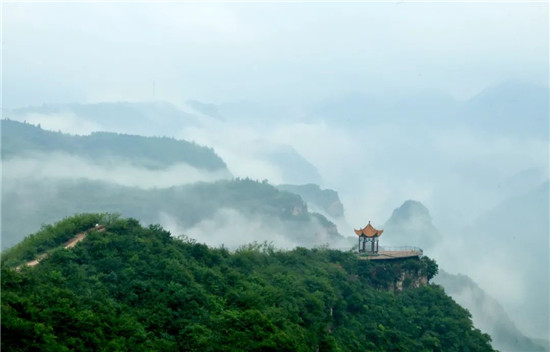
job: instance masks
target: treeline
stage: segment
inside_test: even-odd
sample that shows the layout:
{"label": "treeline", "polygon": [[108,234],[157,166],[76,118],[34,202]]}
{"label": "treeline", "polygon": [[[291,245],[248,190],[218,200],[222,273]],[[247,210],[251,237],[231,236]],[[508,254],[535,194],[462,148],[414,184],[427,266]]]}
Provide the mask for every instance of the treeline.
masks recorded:
{"label": "treeline", "polygon": [[[428,285],[396,292],[388,289],[403,270],[418,271],[429,276],[435,274],[437,266],[430,260],[400,263],[393,271],[391,264],[357,259],[355,254],[324,248],[280,251],[267,244],[250,244],[233,253],[224,248],[211,248],[184,237],[176,238],[159,226],[142,227],[136,220],[111,217],[104,232],[90,232],[86,239],[70,250],[56,249],[37,266],[17,272],[9,261],[16,262],[20,253],[2,257],[2,351],[98,351],[415,351],[492,351],[489,337],[473,327],[468,312],[459,306],[438,286]],[[79,215],[71,221],[82,225],[89,215]]]}
{"label": "treeline", "polygon": [[104,162],[114,159],[113,163],[123,161],[139,166],[150,168],[164,168],[177,163],[184,163],[200,169],[212,171],[227,169],[224,161],[210,148],[198,145],[192,142],[163,137],[147,137],[104,132],[98,132],[85,136],[73,135],[44,130],[37,126],[10,120],[0,120],[2,143],[2,159],[18,156],[23,156],[34,153],[59,152]]}

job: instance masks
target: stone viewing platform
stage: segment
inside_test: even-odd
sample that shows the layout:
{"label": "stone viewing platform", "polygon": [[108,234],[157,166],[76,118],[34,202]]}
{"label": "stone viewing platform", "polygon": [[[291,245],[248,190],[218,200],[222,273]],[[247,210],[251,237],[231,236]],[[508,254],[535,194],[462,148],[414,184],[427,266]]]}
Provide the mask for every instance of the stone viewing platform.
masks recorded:
{"label": "stone viewing platform", "polygon": [[376,260],[391,260],[405,258],[416,257],[420,258],[423,254],[422,248],[414,247],[379,247],[379,238],[382,234],[384,230],[380,230],[373,227],[369,221],[368,225],[361,229],[354,231],[358,237],[358,249],[359,259]]}
{"label": "stone viewing platform", "polygon": [[422,248],[414,247],[381,247],[377,253],[360,253],[359,259],[372,260],[388,260],[399,259],[403,258],[416,257],[420,258],[423,254]]}

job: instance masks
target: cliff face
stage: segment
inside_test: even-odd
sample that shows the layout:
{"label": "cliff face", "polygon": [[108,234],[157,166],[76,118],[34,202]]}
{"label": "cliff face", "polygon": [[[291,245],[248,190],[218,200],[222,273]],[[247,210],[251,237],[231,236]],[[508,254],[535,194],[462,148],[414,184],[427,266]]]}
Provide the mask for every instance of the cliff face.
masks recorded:
{"label": "cliff face", "polygon": [[402,291],[407,288],[417,288],[428,284],[428,279],[426,275],[419,274],[414,272],[404,271],[395,283],[393,289],[396,291]]}
{"label": "cliff face", "polygon": [[293,185],[286,184],[277,186],[280,190],[287,191],[298,195],[304,199],[312,210],[317,211],[321,211],[329,216],[333,218],[340,218],[344,216],[344,208],[336,191],[329,189],[321,189],[317,184]]}
{"label": "cliff face", "polygon": [[369,281],[375,287],[393,292],[400,292],[409,289],[417,288],[428,285],[429,281],[434,277],[438,270],[438,266],[434,261],[427,257],[418,258],[416,257],[407,258],[392,260],[379,260],[375,261],[369,260],[363,260],[360,262],[365,262],[362,266],[365,271],[364,275],[364,279]]}

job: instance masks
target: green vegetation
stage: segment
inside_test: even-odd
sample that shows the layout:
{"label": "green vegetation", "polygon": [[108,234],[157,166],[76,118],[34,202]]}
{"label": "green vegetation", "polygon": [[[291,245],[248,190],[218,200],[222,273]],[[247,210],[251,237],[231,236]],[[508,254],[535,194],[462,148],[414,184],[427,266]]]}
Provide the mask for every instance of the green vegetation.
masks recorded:
{"label": "green vegetation", "polygon": [[[101,215],[79,215],[34,236],[32,245],[39,245],[40,238],[59,243],[93,219],[108,220],[105,232],[92,232],[73,249],[52,249],[48,257],[33,268],[25,267],[18,273],[11,264],[23,259],[28,250],[18,250],[32,244],[24,241],[2,257],[2,351],[98,351],[387,351],[492,351],[489,337],[473,327],[468,312],[459,306],[438,286],[428,285],[396,292],[381,288],[390,286],[394,274],[376,277],[377,283],[373,283],[373,273],[383,272],[393,264],[358,260],[355,254],[325,248],[279,251],[268,245],[251,244],[232,253],[223,248],[214,249],[185,238],[175,238],[159,226],[141,227],[137,220]],[[417,261],[399,263],[401,269],[428,273],[436,269],[433,261]]]}
{"label": "green vegetation", "polygon": [[2,143],[2,159],[28,155],[34,153],[60,152],[103,162],[111,161],[115,163],[122,161],[153,169],[164,168],[177,163],[184,163],[200,169],[211,171],[227,169],[225,163],[212,149],[189,142],[170,138],[146,137],[103,132],[99,132],[86,136],[72,135],[44,130],[37,126],[10,120],[0,120]]}
{"label": "green vegetation", "polygon": [[8,266],[16,266],[32,260],[41,254],[50,252],[58,248],[78,234],[95,227],[96,224],[110,224],[119,217],[113,214],[103,213],[105,214],[83,214],[66,218],[53,225],[44,225],[40,231],[34,234],[27,236],[21,243],[14,247],[2,252],[2,260]]}

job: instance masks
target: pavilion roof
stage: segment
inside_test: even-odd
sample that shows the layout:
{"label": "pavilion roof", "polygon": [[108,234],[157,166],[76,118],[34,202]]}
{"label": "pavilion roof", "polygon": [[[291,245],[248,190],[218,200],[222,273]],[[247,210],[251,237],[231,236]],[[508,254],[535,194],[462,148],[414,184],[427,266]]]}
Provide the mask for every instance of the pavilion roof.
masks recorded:
{"label": "pavilion roof", "polygon": [[379,230],[374,228],[370,223],[370,220],[368,224],[363,229],[355,230],[354,228],[355,233],[359,236],[364,235],[367,237],[372,237],[376,236],[380,237],[384,230]]}

